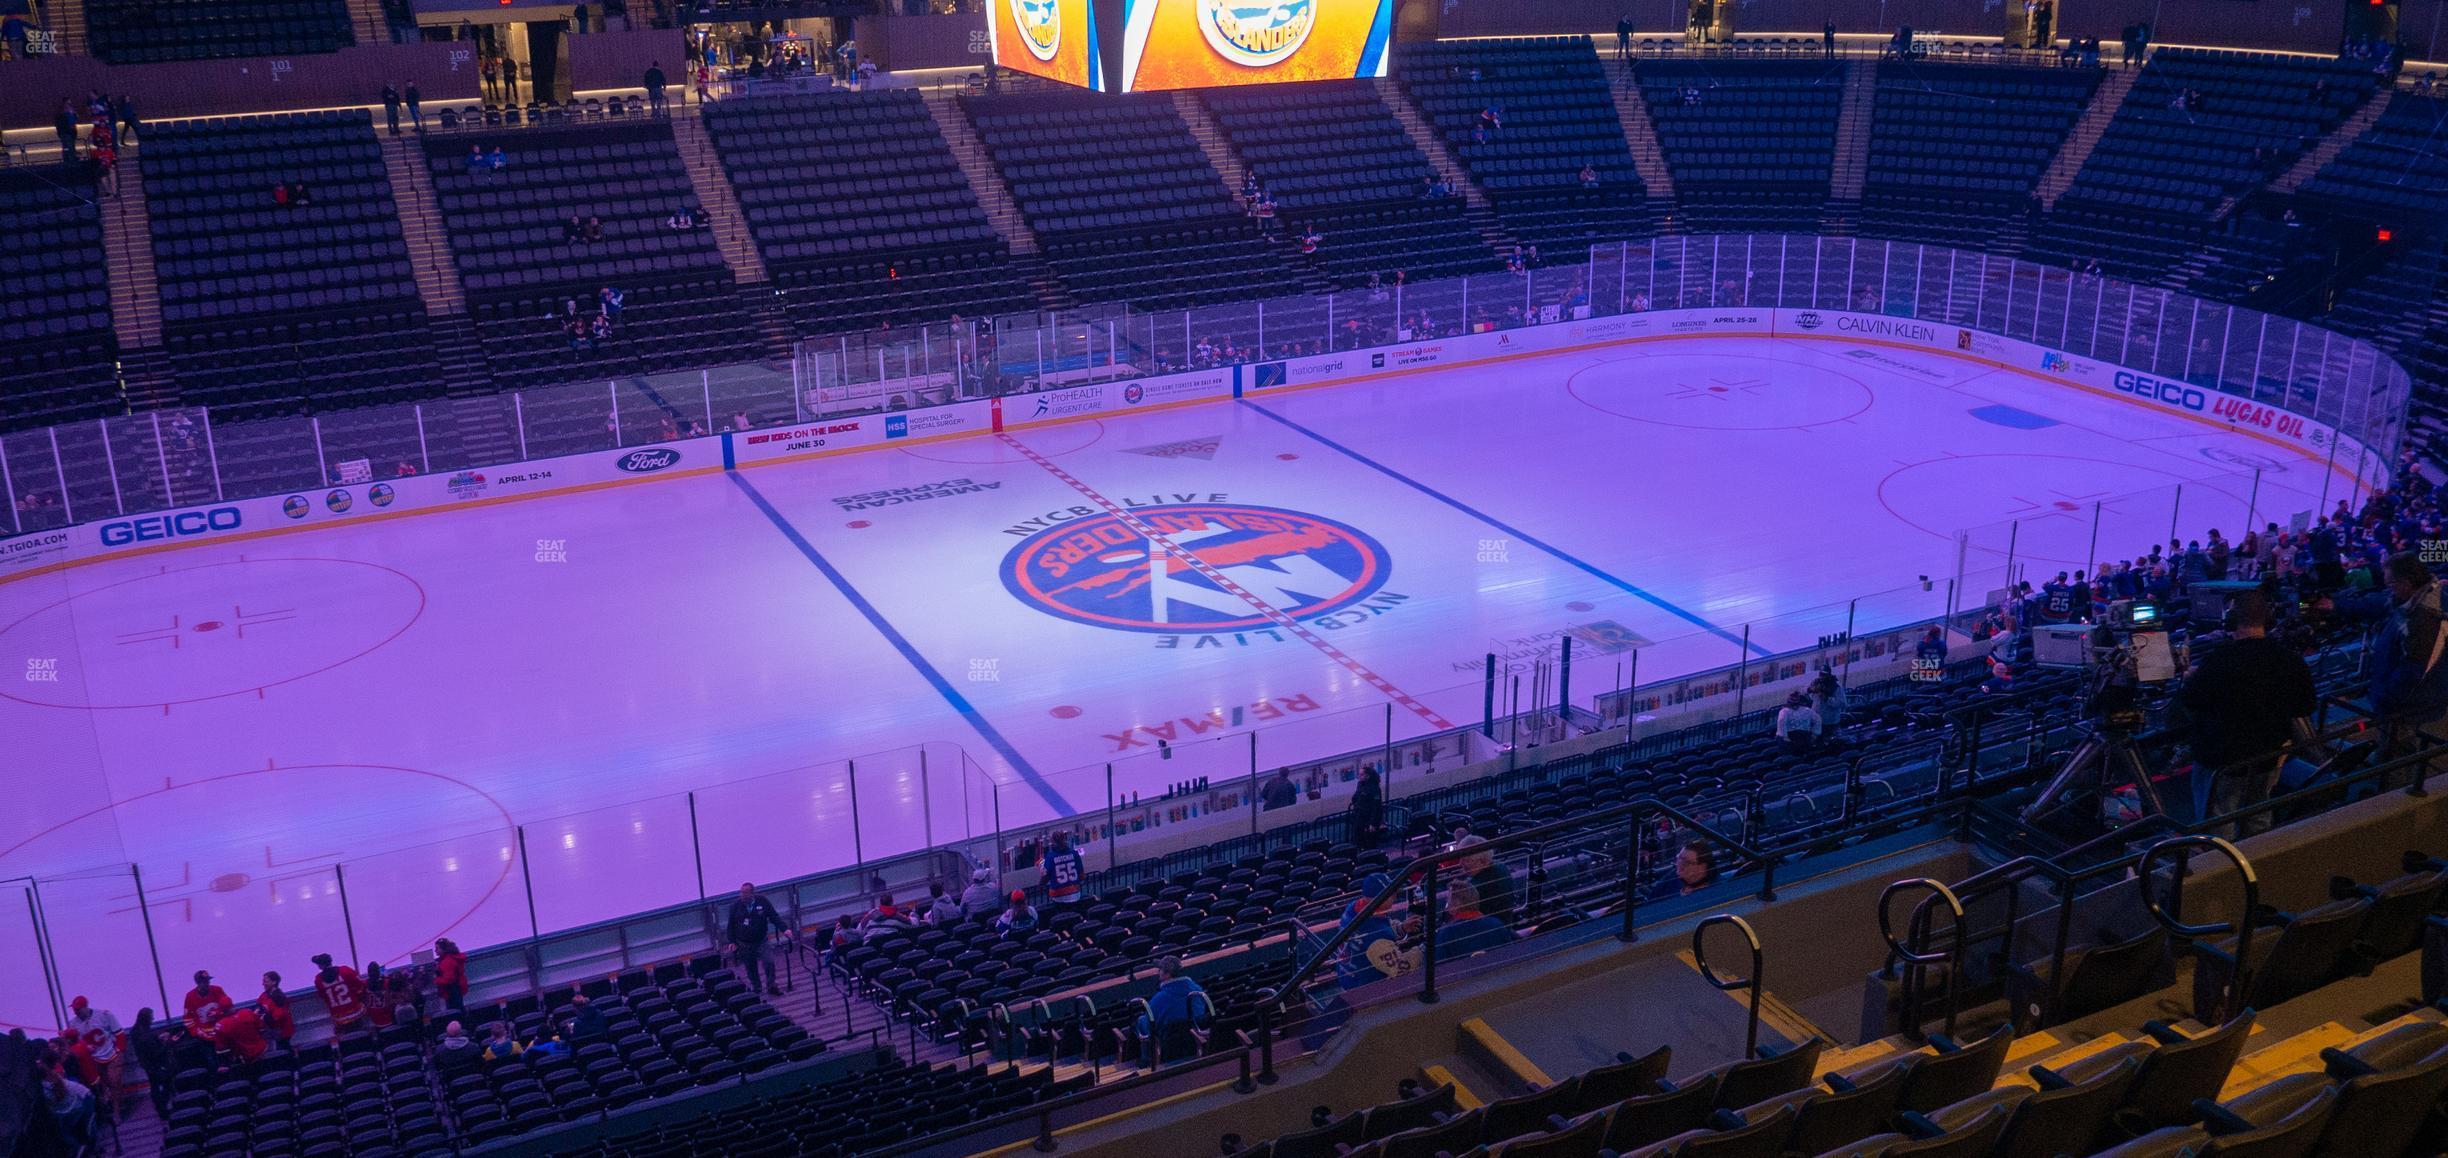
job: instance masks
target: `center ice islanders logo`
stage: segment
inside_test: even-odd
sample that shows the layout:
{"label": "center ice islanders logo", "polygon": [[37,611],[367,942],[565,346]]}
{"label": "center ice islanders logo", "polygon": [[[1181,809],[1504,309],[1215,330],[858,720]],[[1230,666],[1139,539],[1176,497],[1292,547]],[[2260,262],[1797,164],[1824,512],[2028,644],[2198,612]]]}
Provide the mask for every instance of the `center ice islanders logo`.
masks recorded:
{"label": "center ice islanders logo", "polygon": [[1040,61],[1052,61],[1060,48],[1061,30],[1058,0],[1010,0],[1011,15],[1029,53]]}
{"label": "center ice islanders logo", "polygon": [[1246,0],[1197,0],[1197,22],[1210,48],[1229,61],[1253,68],[1273,66],[1293,57],[1309,35],[1315,23],[1315,0],[1280,0],[1251,3]]}
{"label": "center ice islanders logo", "polygon": [[[1244,593],[1297,620],[1330,614],[1361,602],[1382,587],[1391,567],[1385,547],[1348,525],[1311,514],[1259,506],[1201,503],[1138,507],[1123,516],[1106,513],[1058,524],[1030,535],[1010,551],[1000,566],[1004,585],[1024,603],[1065,620],[1112,629],[1152,633],[1227,632],[1271,626],[1276,622],[1253,607]],[[1197,567],[1150,541],[1142,526],[1198,560]]]}

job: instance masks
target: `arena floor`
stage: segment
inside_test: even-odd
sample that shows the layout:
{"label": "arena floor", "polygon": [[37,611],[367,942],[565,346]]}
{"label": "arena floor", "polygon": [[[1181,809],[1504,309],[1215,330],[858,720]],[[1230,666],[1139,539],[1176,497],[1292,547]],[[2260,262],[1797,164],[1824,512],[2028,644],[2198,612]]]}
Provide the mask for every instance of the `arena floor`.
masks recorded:
{"label": "arena floor", "polygon": [[[2081,566],[2101,501],[2100,553],[2130,556],[2167,537],[2172,505],[2188,538],[2316,508],[2350,494],[2351,479],[2261,438],[1967,360],[1827,339],[1692,338],[1227,401],[175,552],[0,585],[0,666],[29,673],[0,690],[14,805],[0,821],[0,879],[35,876],[63,988],[129,1015],[159,1000],[146,922],[173,995],[198,966],[249,994],[262,968],[302,977],[319,950],[393,962],[444,933],[472,948],[696,897],[700,856],[710,889],[846,864],[972,832],[1103,806],[1106,786],[1152,796],[1190,776],[1332,754],[1479,718],[1481,657],[1495,651],[1523,667],[1573,628],[1586,640],[1635,640],[1645,682],[1764,654],[1940,612],[1959,561],[1957,530],[2023,519],[2014,550],[2034,575]],[[1576,704],[1627,679],[1634,648],[1585,646],[1573,665]],[[35,977],[29,916],[0,887],[0,976]],[[1968,603],[2003,574],[2001,528],[1974,535]],[[0,993],[0,1023],[49,1025],[46,996],[16,985]],[[862,756],[855,806],[827,762]]]}

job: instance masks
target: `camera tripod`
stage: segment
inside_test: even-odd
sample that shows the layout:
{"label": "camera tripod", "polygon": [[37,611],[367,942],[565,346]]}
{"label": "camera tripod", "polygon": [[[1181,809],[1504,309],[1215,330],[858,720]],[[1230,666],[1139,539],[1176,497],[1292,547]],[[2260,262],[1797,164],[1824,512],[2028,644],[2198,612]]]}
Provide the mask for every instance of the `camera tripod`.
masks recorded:
{"label": "camera tripod", "polygon": [[2062,797],[2079,785],[2092,784],[2104,797],[2120,776],[2129,777],[2135,788],[2136,801],[2144,816],[2165,815],[2165,809],[2130,730],[2094,724],[2047,785],[2020,813],[2026,823],[2062,805]]}

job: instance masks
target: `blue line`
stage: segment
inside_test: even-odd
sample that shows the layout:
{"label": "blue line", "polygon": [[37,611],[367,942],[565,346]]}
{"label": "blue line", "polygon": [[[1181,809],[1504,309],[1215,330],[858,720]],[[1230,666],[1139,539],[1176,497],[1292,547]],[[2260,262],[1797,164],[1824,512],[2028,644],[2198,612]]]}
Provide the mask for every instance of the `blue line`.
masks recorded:
{"label": "blue line", "polygon": [[825,575],[836,588],[937,692],[979,733],[1060,816],[1072,816],[1076,811],[1010,744],[827,559],[740,473],[732,472],[728,475],[795,548]]}
{"label": "blue line", "polygon": [[[1745,645],[1744,638],[1596,566],[1497,519],[1457,499],[1401,473],[1288,418],[1264,408],[1245,398],[1239,404],[1286,426],[1343,455],[1452,508],[1497,529],[1654,606],[1730,642]],[[1757,643],[1747,645],[1753,653],[1765,657],[1774,653]]]}

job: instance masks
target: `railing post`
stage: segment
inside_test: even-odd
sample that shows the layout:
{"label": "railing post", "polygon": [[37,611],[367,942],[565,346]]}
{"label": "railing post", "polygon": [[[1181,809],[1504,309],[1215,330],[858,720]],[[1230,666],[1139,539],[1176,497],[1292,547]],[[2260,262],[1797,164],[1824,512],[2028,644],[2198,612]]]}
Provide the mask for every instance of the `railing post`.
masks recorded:
{"label": "railing post", "polygon": [[1436,986],[1437,937],[1441,914],[1438,894],[1439,882],[1439,865],[1432,862],[1425,875],[1425,901],[1423,963],[1423,988],[1418,1000],[1424,1004],[1436,1004],[1440,999]]}
{"label": "railing post", "polygon": [[707,899],[702,856],[702,847],[696,798],[694,791],[686,793],[692,843],[692,858],[700,902]]}
{"label": "railing post", "polygon": [[153,970],[156,976],[157,988],[165,1011],[170,1005],[167,998],[166,979],[162,969],[158,944],[150,917],[150,907],[146,896],[139,865],[130,861],[129,868],[134,889],[134,902],[142,920]]}
{"label": "railing post", "polygon": [[865,866],[855,766],[855,760],[845,761],[852,813],[852,824],[854,847],[854,861],[863,870]]}
{"label": "railing post", "polygon": [[1627,843],[1627,861],[1621,901],[1622,914],[1621,927],[1617,935],[1618,940],[1626,944],[1638,941],[1636,929],[1636,911],[1639,898],[1640,871],[1646,849],[1648,831],[1644,816],[1636,815],[1631,820]]}
{"label": "railing post", "polygon": [[318,462],[318,486],[331,486],[335,483],[328,464],[327,455],[320,428],[319,417],[310,417],[310,426]]}
{"label": "railing post", "polygon": [[427,474],[432,473],[432,468],[421,404],[413,406],[419,444],[420,460],[420,470]]}
{"label": "railing post", "polygon": [[344,934],[349,950],[350,958],[353,962],[362,961],[354,934],[353,919],[345,882],[344,864],[335,861],[333,868],[335,883],[344,923]]}
{"label": "railing post", "polygon": [[1255,1080],[1262,1085],[1274,1085],[1280,1079],[1275,1069],[1273,1046],[1274,1034],[1273,1015],[1277,1000],[1277,993],[1270,991],[1263,996],[1259,1009],[1259,1049],[1261,1064]]}
{"label": "railing post", "polygon": [[524,890],[530,919],[531,936],[540,938],[540,924],[537,918],[537,909],[524,827],[522,824],[515,829],[515,834]]}

